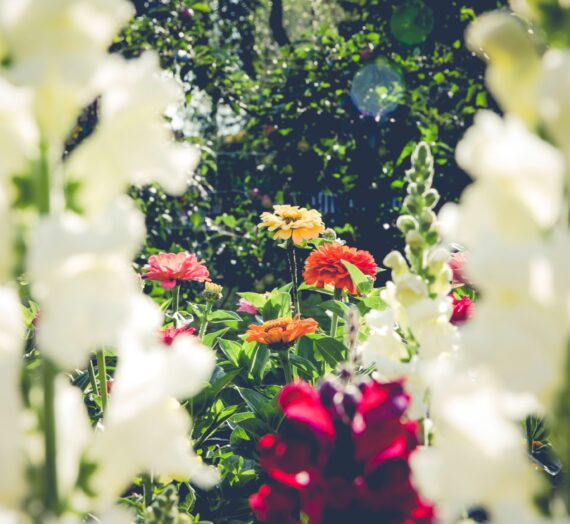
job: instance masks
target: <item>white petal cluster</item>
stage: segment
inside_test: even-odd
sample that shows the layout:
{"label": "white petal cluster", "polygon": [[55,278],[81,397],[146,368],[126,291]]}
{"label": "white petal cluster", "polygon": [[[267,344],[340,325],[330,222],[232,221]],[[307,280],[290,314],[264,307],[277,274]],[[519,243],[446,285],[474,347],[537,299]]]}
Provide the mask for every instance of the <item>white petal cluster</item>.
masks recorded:
{"label": "white petal cluster", "polygon": [[98,495],[98,504],[105,506],[114,500],[130,483],[137,474],[149,472],[159,476],[191,479],[197,485],[208,489],[219,481],[218,471],[205,465],[192,449],[188,436],[190,431],[190,420],[187,413],[174,398],[189,398],[201,390],[208,382],[215,364],[214,354],[190,336],[181,336],[168,349],[157,344],[147,349],[131,347],[120,361],[115,377],[110,403],[105,417],[102,430],[98,431],[88,451],[88,458],[99,465],[90,485]]}
{"label": "white petal cluster", "polygon": [[20,396],[20,356],[22,349],[22,341],[24,330],[23,320],[20,314],[20,305],[16,290],[3,286],[0,290],[0,418],[3,422],[0,438],[0,493],[0,508],[16,508],[26,494],[25,450],[23,444],[24,420],[22,410],[23,405]]}
{"label": "white petal cluster", "polygon": [[[124,192],[133,184],[159,183],[172,194],[183,193],[199,160],[198,149],[175,143],[164,117],[165,108],[180,101],[180,86],[162,75],[156,54],[149,53],[129,62],[107,52],[114,36],[135,11],[128,0],[0,0],[0,257],[0,420],[4,421],[0,435],[0,522],[22,522],[23,500],[33,496],[27,475],[30,469],[40,473],[45,460],[42,442],[41,387],[33,385],[29,400],[34,409],[26,409],[21,394],[22,355],[25,335],[18,295],[8,284],[16,261],[15,243],[25,244],[25,281],[40,309],[34,341],[42,358],[50,361],[57,371],[54,403],[59,497],[77,514],[95,511],[103,523],[133,522],[131,515],[114,507],[115,500],[142,472],[190,480],[203,487],[210,487],[218,481],[217,471],[205,465],[192,449],[190,416],[177,400],[193,397],[208,383],[216,361],[212,351],[186,335],[178,338],[170,348],[162,345],[156,334],[163,320],[160,310],[144,293],[131,264],[145,238],[144,218]],[[116,376],[105,415],[95,430],[91,426],[80,390],[70,384],[67,374],[85,368],[91,353],[103,348],[118,356]],[[91,104],[97,105],[97,123],[92,133],[67,156],[63,155],[65,144],[82,110]],[[22,178],[44,202],[25,202],[43,214],[12,212],[14,177]],[[75,513],[56,518],[44,514],[42,522],[84,522]],[[63,191],[67,183],[77,189],[75,201],[66,203]],[[17,239],[14,232],[26,230],[25,238]],[[91,492],[83,492],[84,482],[89,482]],[[66,210],[79,207],[81,214]]]}

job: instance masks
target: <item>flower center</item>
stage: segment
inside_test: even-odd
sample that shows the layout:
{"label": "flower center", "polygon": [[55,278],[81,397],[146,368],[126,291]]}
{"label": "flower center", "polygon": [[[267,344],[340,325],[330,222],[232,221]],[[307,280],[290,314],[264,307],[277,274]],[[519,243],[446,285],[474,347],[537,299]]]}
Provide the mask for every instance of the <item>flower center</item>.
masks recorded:
{"label": "flower center", "polygon": [[300,220],[303,216],[303,212],[299,210],[287,210],[283,212],[282,217],[286,222],[294,222],[292,221]]}
{"label": "flower center", "polygon": [[281,329],[283,330],[287,328],[291,321],[291,319],[277,319],[269,321],[268,321],[264,323],[264,328],[266,332],[268,332],[273,329]]}

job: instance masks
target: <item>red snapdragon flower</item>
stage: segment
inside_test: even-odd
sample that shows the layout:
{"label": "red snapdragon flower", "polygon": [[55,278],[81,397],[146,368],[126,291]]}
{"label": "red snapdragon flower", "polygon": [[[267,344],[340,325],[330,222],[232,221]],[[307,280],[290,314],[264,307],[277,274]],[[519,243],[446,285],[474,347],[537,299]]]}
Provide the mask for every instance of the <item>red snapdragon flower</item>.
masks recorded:
{"label": "red snapdragon flower", "polygon": [[302,511],[312,524],[339,524],[349,522],[364,524],[431,524],[434,518],[433,509],[419,498],[410,480],[409,458],[417,445],[417,423],[403,422],[401,418],[410,400],[400,382],[382,384],[371,379],[356,386],[347,386],[338,379],[325,380],[317,390],[305,382],[296,382],[286,385],[278,396],[278,403],[286,418],[278,435],[265,435],[259,442],[260,464],[270,481],[249,499],[259,521],[274,524],[299,524]]}
{"label": "red snapdragon flower", "polygon": [[187,325],[178,328],[174,326],[160,330],[159,335],[163,343],[170,346],[178,336],[183,335],[193,335],[196,333],[196,329]]}
{"label": "red snapdragon flower", "polygon": [[473,301],[467,296],[463,296],[460,300],[452,296],[453,304],[453,310],[450,322],[455,325],[460,325],[465,323],[469,320],[473,313],[475,307]]}
{"label": "red snapdragon flower", "polygon": [[157,280],[161,282],[163,288],[170,289],[176,286],[179,281],[195,281],[202,282],[209,279],[209,271],[202,262],[198,261],[196,255],[182,252],[180,253],[161,253],[149,257],[148,263],[143,269],[147,272],[142,275],[144,279]]}

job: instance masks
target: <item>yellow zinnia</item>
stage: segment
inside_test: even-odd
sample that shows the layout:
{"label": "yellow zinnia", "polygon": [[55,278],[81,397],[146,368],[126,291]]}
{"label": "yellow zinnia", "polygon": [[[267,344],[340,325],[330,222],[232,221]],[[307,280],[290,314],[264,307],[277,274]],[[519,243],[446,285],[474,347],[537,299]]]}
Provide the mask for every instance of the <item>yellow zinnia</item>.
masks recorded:
{"label": "yellow zinnia", "polygon": [[285,240],[292,239],[294,244],[301,244],[303,241],[317,238],[325,229],[321,215],[318,211],[289,205],[274,205],[274,213],[264,212],[261,216],[261,222],[258,227],[266,227],[269,231],[274,232],[273,238]]}

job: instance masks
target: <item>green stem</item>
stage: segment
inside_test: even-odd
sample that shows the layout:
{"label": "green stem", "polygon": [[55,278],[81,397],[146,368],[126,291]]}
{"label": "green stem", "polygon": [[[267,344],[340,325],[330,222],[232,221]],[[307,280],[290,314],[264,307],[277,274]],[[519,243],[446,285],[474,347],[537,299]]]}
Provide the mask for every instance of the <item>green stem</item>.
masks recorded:
{"label": "green stem", "polygon": [[55,515],[59,514],[58,476],[57,473],[57,443],[55,413],[55,380],[57,372],[54,366],[48,359],[44,358],[43,363],[43,377],[44,399],[43,414],[44,422],[45,466],[44,505],[46,512]]}
{"label": "green stem", "polygon": [[93,362],[90,358],[89,362],[88,369],[89,378],[92,389],[94,395],[98,395],[99,394],[96,377],[95,370],[93,364]]}
{"label": "green stem", "polygon": [[290,241],[287,245],[287,254],[290,272],[291,273],[292,285],[293,298],[294,308],[293,314],[300,317],[301,315],[299,296],[298,285],[298,275],[296,255],[294,244]]}
{"label": "green stem", "polygon": [[[337,313],[333,311],[331,320],[330,337],[335,338],[338,326],[338,324],[339,318]],[[336,288],[335,287],[334,294],[334,300],[340,300],[342,297],[342,289]]]}
{"label": "green stem", "polygon": [[144,506],[146,508],[152,505],[153,495],[153,479],[151,474],[144,474],[142,479],[143,485]]}
{"label": "green stem", "polygon": [[202,339],[206,332],[207,327],[208,323],[208,318],[213,306],[213,302],[208,301],[206,304],[202,318],[199,331],[199,338]]}
{"label": "green stem", "polygon": [[102,410],[105,411],[107,407],[108,400],[107,381],[105,353],[104,349],[100,349],[102,350],[97,351],[97,362],[99,381],[99,386],[101,398],[102,406]]}
{"label": "green stem", "polygon": [[177,313],[179,309],[180,288],[180,285],[176,285],[172,290],[172,301],[173,313]]}
{"label": "green stem", "polygon": [[43,141],[40,145],[40,157],[35,186],[36,195],[36,205],[40,215],[46,215],[50,213],[51,203],[51,198],[50,175],[48,155],[47,145]]}
{"label": "green stem", "polygon": [[289,350],[285,349],[280,351],[278,353],[283,369],[286,384],[293,381],[293,375],[292,370],[289,353]]}

